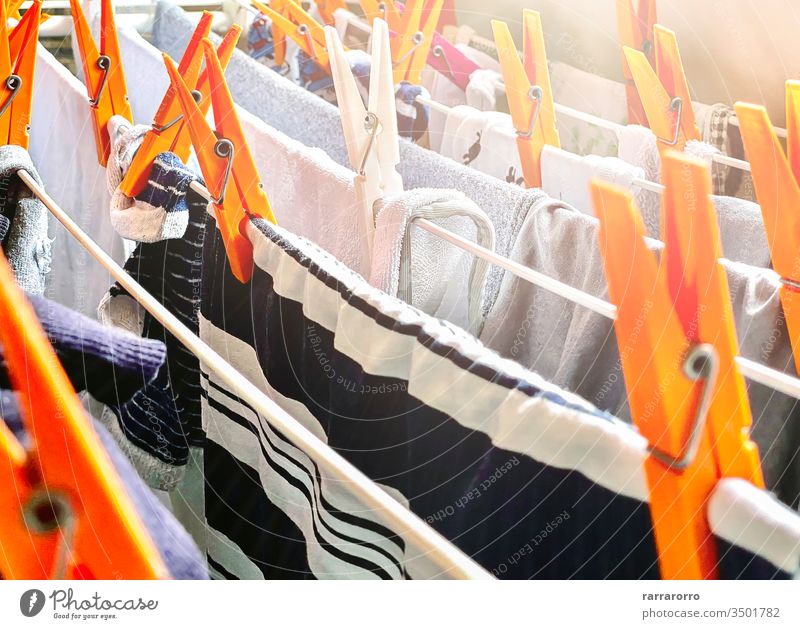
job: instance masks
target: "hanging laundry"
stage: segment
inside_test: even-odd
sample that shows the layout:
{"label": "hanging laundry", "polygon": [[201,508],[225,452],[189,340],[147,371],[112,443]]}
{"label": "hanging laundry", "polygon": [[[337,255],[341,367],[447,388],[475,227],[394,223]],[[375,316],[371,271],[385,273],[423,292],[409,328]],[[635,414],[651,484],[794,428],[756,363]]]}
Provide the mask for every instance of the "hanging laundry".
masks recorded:
{"label": "hanging laundry", "polygon": [[521,164],[516,146],[516,136],[510,115],[498,112],[482,112],[468,106],[457,106],[452,109],[447,117],[440,148],[441,155],[515,185],[524,185]]}
{"label": "hanging laundry", "polygon": [[[98,311],[101,321],[121,327],[141,336],[163,341],[167,348],[167,362],[155,381],[138,393],[119,415],[120,428],[130,443],[129,454],[140,473],[151,485],[160,489],[172,489],[182,479],[191,447],[201,447],[203,440],[200,413],[199,365],[198,358],[137,303],[123,287],[115,283],[101,302]],[[188,187],[198,177],[171,153],[163,153],[156,158],[146,186],[127,209],[115,211],[114,224],[123,236],[140,240],[123,268],[191,330],[197,330],[200,284],[200,251],[202,244],[206,201]],[[128,146],[131,137],[142,137],[141,129],[129,128],[119,132],[117,137],[122,146]],[[129,164],[119,162],[119,154],[115,145],[109,164],[125,173]],[[119,178],[109,175],[110,184]],[[114,190],[113,197],[118,198],[119,192]]]}
{"label": "hanging laundry", "polygon": [[635,193],[635,200],[649,200],[652,192],[633,186],[634,179],[645,179],[645,174],[643,169],[615,157],[602,157],[598,155],[581,155],[548,145],[543,147],[541,158],[542,188],[547,194],[568,204],[585,213],[594,214],[590,194],[590,184],[593,179],[597,178],[620,186]]}
{"label": "hanging laundry", "polygon": [[[592,403],[627,421],[630,417],[613,324],[611,320],[506,272],[497,298],[487,316],[480,340],[503,356],[515,360],[550,381],[582,396]],[[515,247],[510,256],[512,260],[570,286],[602,299],[608,299],[603,267],[598,246],[598,221],[564,205],[542,202],[529,210],[520,228]],[[784,372],[793,373],[791,346],[780,306],[778,277],[772,271],[722,260],[728,273],[741,354]],[[800,432],[800,402],[766,387],[750,381],[748,389],[754,419],[753,438],[759,446],[766,482],[787,505],[800,505],[800,439],[791,436]],[[662,243],[652,240],[648,243],[656,252],[662,248]],[[579,256],[559,255],[564,250],[582,252]]]}
{"label": "hanging laundry", "polygon": [[[723,252],[726,258],[765,268],[770,267],[770,257],[760,207],[753,202],[728,196],[714,196],[713,200],[719,220]],[[661,164],[655,135],[647,128],[636,125],[628,125],[620,132],[619,157],[628,163],[642,168],[646,179],[656,182],[660,181]],[[639,206],[649,235],[658,239],[660,231],[660,195],[643,191],[636,198],[642,202]],[[711,156],[719,151],[705,142],[689,141],[686,145],[686,153],[707,161],[712,168]]]}
{"label": "hanging laundry", "polygon": [[8,260],[18,283],[22,289],[36,296],[44,293],[46,279],[51,269],[52,254],[51,249],[52,240],[48,237],[48,213],[41,201],[32,194],[17,174],[17,170],[23,170],[36,179],[41,185],[41,180],[26,150],[21,147],[13,145],[0,146],[0,240],[4,254]]}
{"label": "hanging laundry", "polygon": [[[430,97],[436,102],[448,107],[454,107],[458,105],[467,105],[483,111],[493,111],[497,109],[497,96],[503,94],[502,79],[497,60],[490,57],[463,44],[457,44],[456,49],[480,67],[470,74],[466,89],[462,89],[453,82],[449,76],[440,72],[423,72],[423,83],[430,93]],[[430,113],[430,148],[439,152],[447,115],[433,108]]]}
{"label": "hanging laundry", "polygon": [[[457,214],[463,210],[431,214],[415,193],[401,195],[390,203],[391,210],[375,208],[377,229],[387,238],[370,259],[366,244],[368,236],[353,209],[358,204],[353,183],[353,172],[335,162],[320,149],[308,147],[286,136],[241,108],[237,111],[262,179],[263,188],[273,203],[278,224],[315,242],[359,274],[381,283],[400,270],[397,245],[402,241],[401,217],[428,213],[432,220],[452,227],[462,225],[457,231],[473,241],[477,234],[480,244],[491,245],[489,219],[483,215],[478,233],[465,219],[446,219],[446,214]],[[414,239],[410,246],[413,257],[411,282],[419,288],[410,292],[411,303],[426,312],[466,326],[482,321],[472,309],[481,303],[481,263],[419,230],[414,230]],[[164,66],[157,51],[135,34],[122,30],[120,37],[127,64],[137,72],[151,74],[153,82],[160,84]],[[459,192],[443,190],[436,193],[436,200],[462,207],[466,200]],[[156,108],[159,104],[150,96],[131,93],[134,108]],[[145,225],[158,225],[162,219],[142,213]],[[134,138],[133,134],[123,134],[117,146],[122,147],[126,137]],[[152,103],[142,106],[144,99],[150,99]],[[339,129],[338,111],[333,109]],[[425,285],[432,290],[418,290]],[[119,169],[109,168],[109,174]],[[484,213],[476,211],[475,218]],[[126,154],[133,151],[135,142]]]}
{"label": "hanging laundry", "polygon": [[[163,344],[155,340],[144,339],[116,328],[105,326],[62,305],[42,297],[27,295],[29,300],[63,368],[77,392],[86,391],[95,399],[110,406],[119,406],[126,402],[137,392],[153,380],[165,359],[166,351]],[[11,385],[5,364],[0,353],[0,389],[10,389]]]}
{"label": "hanging laundry", "polygon": [[272,34],[270,21],[263,14],[259,13],[253,19],[250,24],[247,35],[248,52],[251,57],[256,60],[264,59],[267,60],[274,60],[274,40]]}
{"label": "hanging laundry", "polygon": [[[27,295],[65,373],[76,391],[86,391],[97,400],[114,408],[124,405],[141,389],[154,379],[165,358],[165,348],[160,342],[140,338],[115,328],[104,326],[61,305],[41,297]],[[202,555],[175,518],[148,489],[126,459],[115,438],[98,420],[93,420],[93,427],[123,484],[126,492],[173,578],[180,579],[208,579],[208,573]],[[13,391],[3,354],[0,352],[0,418],[23,445],[31,443],[20,412],[18,399]]]}
{"label": "hanging laundry", "polygon": [[377,214],[370,284],[433,316],[451,322],[477,334],[483,325],[483,294],[489,265],[483,260],[467,254],[458,255],[448,243],[419,229],[413,230],[414,222],[420,219],[426,219],[490,250],[494,250],[494,228],[486,214],[464,196],[454,191],[417,189],[392,198],[385,198]]}
{"label": "hanging laundry", "polygon": [[[658,572],[642,464],[648,453],[641,437],[580,399],[493,355],[465,333],[425,316],[375,290],[314,245],[262,220],[251,221],[246,232],[254,245],[255,269],[251,282],[243,286],[230,273],[222,243],[210,218],[205,245],[201,332],[205,341],[224,351],[232,364],[329,444],[495,575],[507,578],[655,578]],[[402,536],[360,505],[344,484],[330,482],[315,465],[211,375],[205,384],[204,421],[208,435],[205,459],[209,562],[216,576],[226,578],[433,577],[437,574]],[[724,521],[723,539],[736,539],[744,526],[792,532],[769,550],[737,547],[737,555],[721,567],[724,577],[787,578],[796,569],[800,531],[797,516],[779,508],[780,520],[772,520],[774,513],[754,512],[750,523]]]}
{"label": "hanging laundry", "polygon": [[[625,85],[599,76],[589,71],[562,62],[552,61],[549,66],[553,96],[556,103],[596,116],[608,121],[626,125],[628,116]],[[602,156],[616,156],[618,140],[614,132],[565,115],[557,115],[557,125],[562,148],[570,152],[582,155],[591,154]]]}
{"label": "hanging laundry", "polygon": [[[206,563],[198,548],[175,517],[147,487],[120,449],[116,441],[98,420],[92,420],[92,426],[122,483],[125,491],[143,525],[153,542],[172,578],[182,580],[207,580],[209,576]],[[29,440],[23,427],[18,405],[15,395],[12,391],[0,390],[0,420],[5,421],[20,442],[25,443]]]}
{"label": "hanging laundry", "polygon": [[[339,164],[349,167],[350,162],[343,135],[339,110],[256,63],[246,55],[236,52],[233,56],[226,72],[229,87],[237,104],[273,128],[310,147],[320,148]],[[509,185],[505,181],[489,176],[409,142],[401,142],[399,170],[406,190],[418,188],[438,188],[445,182],[464,194],[486,212],[496,228],[496,252],[506,256],[514,243],[511,235],[517,222],[529,206],[541,197],[542,193]],[[180,58],[194,30],[194,24],[186,12],[169,2],[157,2],[152,39],[153,45],[176,58]],[[121,46],[126,64],[144,63],[143,58],[153,54],[156,63],[163,65],[153,50],[142,46],[143,39],[127,39],[121,31]],[[487,282],[487,305],[492,303],[503,271],[493,266]],[[132,101],[150,100],[146,108],[151,118],[159,104],[157,96],[134,92],[130,94]],[[149,70],[151,81],[161,85],[160,70],[153,64]],[[279,223],[298,233],[303,233],[288,225],[278,216]],[[329,247],[308,236],[329,251]],[[269,177],[269,172],[262,172],[262,177]]]}
{"label": "hanging laundry", "polygon": [[[122,239],[113,231],[108,214],[109,197],[105,184],[105,170],[98,164],[85,86],[42,46],[38,46],[29,151],[32,160],[51,197],[64,208],[68,208],[73,219],[118,263],[122,263],[126,257]],[[45,294],[50,298],[88,316],[93,316],[97,305],[111,281],[110,276],[54,217],[49,217],[50,233],[55,239],[52,249],[52,263]],[[58,116],[53,115],[54,110],[59,112]]]}
{"label": "hanging laundry", "polygon": [[[721,104],[710,105],[708,113],[702,122],[697,121],[703,141],[712,146],[724,154],[734,158],[743,160],[746,158],[741,134],[738,126],[731,122],[736,116],[734,109],[729,106]],[[715,163],[712,167],[712,181],[715,194],[724,195],[757,202],[752,177],[750,173],[737,168]]]}

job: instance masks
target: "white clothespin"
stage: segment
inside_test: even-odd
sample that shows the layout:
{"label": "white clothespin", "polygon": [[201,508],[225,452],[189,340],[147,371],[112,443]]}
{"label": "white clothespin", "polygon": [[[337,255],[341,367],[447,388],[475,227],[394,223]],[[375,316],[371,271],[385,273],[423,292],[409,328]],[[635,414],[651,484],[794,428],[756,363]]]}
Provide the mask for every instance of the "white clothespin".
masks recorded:
{"label": "white clothespin", "polygon": [[375,227],[373,203],[385,195],[396,194],[403,191],[402,178],[395,168],[399,163],[399,145],[389,33],[387,23],[381,19],[375,19],[373,27],[368,107],[365,108],[357,83],[345,56],[343,47],[335,28],[327,26],[325,31],[328,54],[350,163],[356,173],[355,185],[368,237],[369,254],[371,258]]}

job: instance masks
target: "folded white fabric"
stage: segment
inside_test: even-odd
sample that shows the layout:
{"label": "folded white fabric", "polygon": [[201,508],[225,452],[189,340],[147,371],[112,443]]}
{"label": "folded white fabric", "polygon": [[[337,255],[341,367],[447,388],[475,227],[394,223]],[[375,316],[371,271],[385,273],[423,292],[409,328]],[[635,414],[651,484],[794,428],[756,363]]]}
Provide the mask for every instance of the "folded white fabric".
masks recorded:
{"label": "folded white fabric", "polygon": [[488,216],[462,193],[452,190],[417,189],[384,200],[377,216],[370,283],[377,288],[402,299],[426,313],[450,321],[478,335],[483,324],[483,295],[489,264],[482,259],[455,248],[438,237],[420,229],[412,230],[413,223],[419,219],[427,219],[490,250],[494,250],[494,228]]}

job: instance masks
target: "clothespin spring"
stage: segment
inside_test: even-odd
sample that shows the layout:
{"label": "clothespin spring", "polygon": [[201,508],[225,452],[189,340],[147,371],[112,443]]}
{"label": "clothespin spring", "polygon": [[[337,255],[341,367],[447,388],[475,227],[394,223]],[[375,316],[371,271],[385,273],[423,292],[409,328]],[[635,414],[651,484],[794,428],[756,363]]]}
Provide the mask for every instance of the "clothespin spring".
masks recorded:
{"label": "clothespin spring", "polygon": [[543,91],[541,87],[536,84],[529,89],[528,96],[536,105],[531,117],[531,122],[527,131],[523,131],[515,130],[518,137],[525,138],[529,138],[533,136],[538,119],[543,98]]}
{"label": "clothespin spring", "polygon": [[316,46],[310,31],[310,30],[306,24],[298,24],[297,30],[299,34],[303,36],[306,40],[310,50],[311,50],[315,59],[317,56]]}
{"label": "clothespin spring", "polygon": [[47,489],[37,489],[30,496],[23,508],[23,517],[28,530],[35,534],[44,535],[58,531],[60,539],[50,578],[58,580],[66,579],[68,557],[73,544],[76,527],[74,513],[69,500],[63,493]]}
{"label": "clothespin spring", "polygon": [[371,134],[361,162],[358,173],[361,177],[365,175],[365,169],[368,158],[373,147],[380,127],[380,120],[378,116],[371,112],[367,112],[364,123],[364,127],[367,132]]}
{"label": "clothespin spring", "polygon": [[19,89],[22,85],[23,81],[17,74],[11,74],[6,80],[6,86],[11,92],[10,96],[0,109],[0,118],[3,115],[19,92]]}
{"label": "clothespin spring", "polygon": [[442,59],[447,69],[447,73],[451,79],[455,80],[455,76],[452,70],[452,68],[442,46],[438,44],[432,48],[432,53],[434,57]]}
{"label": "clothespin spring", "polygon": [[403,63],[407,59],[421,46],[424,41],[425,37],[423,31],[418,31],[414,33],[411,39],[414,45],[401,57],[392,64],[394,68],[395,67]]}
{"label": "clothespin spring", "polygon": [[89,99],[89,103],[93,108],[97,108],[107,83],[107,81],[111,66],[111,60],[109,56],[105,55],[100,55],[97,60],[96,64],[99,69],[103,71],[103,75],[97,93],[95,97]]}
{"label": "clothespin spring", "polygon": [[[160,133],[162,133],[170,128],[179,122],[183,119],[183,114],[179,114],[174,118],[161,126],[153,124],[151,126],[152,129]],[[193,98],[198,105],[202,102],[202,95],[200,91],[195,89],[190,92]]]}
{"label": "clothespin spring", "polygon": [[218,157],[227,159],[227,163],[221,187],[220,194],[218,198],[211,197],[210,199],[213,204],[221,206],[224,202],[225,197],[232,169],[234,157],[234,146],[232,142],[225,138],[219,138],[214,146],[214,152]]}
{"label": "clothespin spring", "polygon": [[659,141],[669,146],[674,146],[678,144],[680,136],[683,107],[683,102],[681,97],[677,96],[670,101],[669,110],[676,112],[676,119],[674,137],[670,140],[669,140],[656,136]]}
{"label": "clothespin spring", "polygon": [[682,365],[684,374],[689,379],[693,381],[703,380],[703,388],[700,401],[692,423],[684,454],[679,459],[654,447],[649,448],[650,454],[661,463],[672,469],[682,471],[692,464],[697,454],[701,435],[707,419],[719,370],[719,357],[712,344],[700,344],[693,347],[687,355]]}

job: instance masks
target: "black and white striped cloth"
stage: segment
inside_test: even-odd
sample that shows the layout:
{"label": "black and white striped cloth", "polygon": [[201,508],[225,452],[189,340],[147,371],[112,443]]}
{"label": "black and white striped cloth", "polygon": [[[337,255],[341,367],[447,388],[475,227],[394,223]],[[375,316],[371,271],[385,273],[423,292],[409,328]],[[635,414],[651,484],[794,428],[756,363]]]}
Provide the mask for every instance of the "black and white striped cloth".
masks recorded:
{"label": "black and white striped cloth", "polygon": [[[203,339],[299,421],[486,568],[501,578],[657,578],[659,574],[642,463],[647,455],[645,441],[627,426],[487,349],[463,331],[428,316],[380,292],[314,245],[260,219],[247,225],[257,264],[251,281],[242,285],[231,275],[214,220],[209,217],[204,248],[200,328]],[[209,373],[203,374],[203,425],[205,432],[205,503],[208,563],[219,578],[431,578],[445,575],[403,537],[352,496],[347,483],[325,476],[313,462]],[[784,578],[797,573],[800,560],[800,519],[764,493],[740,481],[725,481],[715,493],[708,516],[718,540],[720,577],[729,578]]]}

